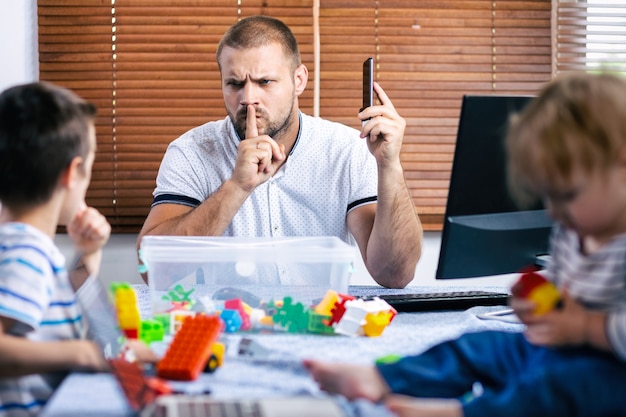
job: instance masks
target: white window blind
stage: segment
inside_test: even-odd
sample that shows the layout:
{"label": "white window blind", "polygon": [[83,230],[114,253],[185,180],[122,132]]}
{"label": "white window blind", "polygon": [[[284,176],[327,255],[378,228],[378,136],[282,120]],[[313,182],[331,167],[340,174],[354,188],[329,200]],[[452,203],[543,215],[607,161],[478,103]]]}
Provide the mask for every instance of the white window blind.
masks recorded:
{"label": "white window blind", "polygon": [[556,5],[555,50],[554,64],[556,73],[567,71],[610,71],[626,74],[626,0],[604,0],[574,1],[555,0]]}

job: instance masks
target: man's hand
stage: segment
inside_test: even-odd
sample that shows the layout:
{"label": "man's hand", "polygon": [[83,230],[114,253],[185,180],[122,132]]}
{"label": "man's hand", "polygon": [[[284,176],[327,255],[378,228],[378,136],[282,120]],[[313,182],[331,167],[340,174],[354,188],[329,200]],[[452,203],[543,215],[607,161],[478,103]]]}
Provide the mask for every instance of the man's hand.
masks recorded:
{"label": "man's hand", "polygon": [[391,101],[379,84],[375,82],[374,89],[377,95],[381,105],[373,106],[367,108],[360,112],[358,116],[361,121],[368,121],[363,124],[360,136],[363,138],[368,138],[368,147],[370,151],[375,157],[379,165],[390,163],[399,163],[400,150],[402,145],[406,122],[397,112]]}
{"label": "man's hand", "polygon": [[232,180],[242,188],[248,192],[252,192],[256,187],[271,178],[286,158],[284,150],[284,145],[280,145],[267,135],[263,135],[259,136],[256,119],[256,113],[253,105],[248,105],[247,112],[247,117],[246,138],[239,145],[237,158]]}
{"label": "man's hand", "polygon": [[358,114],[359,120],[368,122],[363,124],[360,136],[365,139],[369,150],[376,160],[378,174],[377,197],[376,205],[368,205],[354,209],[348,215],[348,226],[359,246],[367,269],[374,280],[381,285],[392,288],[403,288],[413,279],[417,262],[421,255],[422,241],[422,227],[404,177],[400,156],[406,122],[397,112],[389,98],[378,83],[374,83],[374,89],[381,105],[370,106]]}

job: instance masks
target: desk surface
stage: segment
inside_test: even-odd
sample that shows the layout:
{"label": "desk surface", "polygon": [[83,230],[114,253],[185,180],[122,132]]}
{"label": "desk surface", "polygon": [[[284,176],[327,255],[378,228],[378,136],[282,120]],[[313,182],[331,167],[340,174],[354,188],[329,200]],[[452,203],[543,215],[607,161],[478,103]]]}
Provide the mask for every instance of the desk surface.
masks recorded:
{"label": "desk surface", "polygon": [[[301,358],[313,358],[352,363],[371,364],[379,357],[390,354],[408,355],[420,353],[434,344],[457,337],[463,333],[486,330],[521,331],[523,327],[519,324],[477,318],[475,314],[503,309],[503,307],[475,307],[465,311],[454,311],[399,314],[379,338],[277,333],[268,334],[250,333],[224,334],[228,350],[223,365],[213,374],[204,374],[196,381],[186,384],[186,388],[201,391],[208,388],[215,397],[222,398],[285,396],[300,395],[324,395],[300,365]],[[43,414],[44,417],[98,416],[130,416],[134,413],[127,404],[113,376],[109,374],[87,374],[75,373],[67,377],[50,401]],[[254,360],[238,357],[237,350],[242,337],[248,337],[274,353],[264,360]],[[385,409],[362,401],[349,403],[337,398],[347,415],[372,416],[386,415]],[[414,287],[403,290],[387,290],[376,287],[351,287],[350,292],[358,295],[420,291],[429,292],[441,291],[441,288],[425,287]],[[141,312],[149,311],[149,299],[147,286],[136,286]],[[445,289],[451,291],[471,289],[466,287],[451,287]],[[478,289],[501,291],[506,289],[495,287]]]}

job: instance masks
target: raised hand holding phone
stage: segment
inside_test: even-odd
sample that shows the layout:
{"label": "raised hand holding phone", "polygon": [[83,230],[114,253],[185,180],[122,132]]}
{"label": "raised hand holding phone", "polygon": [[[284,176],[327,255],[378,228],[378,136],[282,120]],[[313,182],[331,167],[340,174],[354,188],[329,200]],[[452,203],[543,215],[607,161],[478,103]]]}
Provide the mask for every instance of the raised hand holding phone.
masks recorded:
{"label": "raised hand holding phone", "polygon": [[[373,81],[373,58],[368,58],[364,63],[364,90],[363,101],[369,105],[360,110],[358,116],[362,123],[360,138],[368,138],[368,147],[379,163],[391,160],[394,165],[399,163],[399,158],[406,122],[397,112],[390,99],[380,85]],[[379,103],[374,103],[374,94]]]}

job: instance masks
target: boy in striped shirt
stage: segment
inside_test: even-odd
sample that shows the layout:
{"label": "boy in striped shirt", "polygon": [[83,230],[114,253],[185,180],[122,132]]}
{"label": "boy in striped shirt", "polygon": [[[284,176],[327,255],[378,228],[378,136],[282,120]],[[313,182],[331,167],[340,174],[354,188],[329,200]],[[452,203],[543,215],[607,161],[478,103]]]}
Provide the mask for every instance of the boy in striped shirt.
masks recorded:
{"label": "boy in striped shirt", "polygon": [[[37,415],[67,372],[73,370],[106,370],[107,364],[98,345],[85,339],[81,313],[73,288],[79,286],[89,275],[96,274],[100,266],[101,249],[110,236],[110,224],[97,210],[86,206],[84,199],[90,180],[96,145],[94,121],[96,108],[68,90],[46,83],[39,82],[9,88],[0,95],[0,381],[0,416],[24,416]],[[53,241],[58,225],[65,225],[78,253],[77,261],[70,271],[66,269],[64,257]]]}

